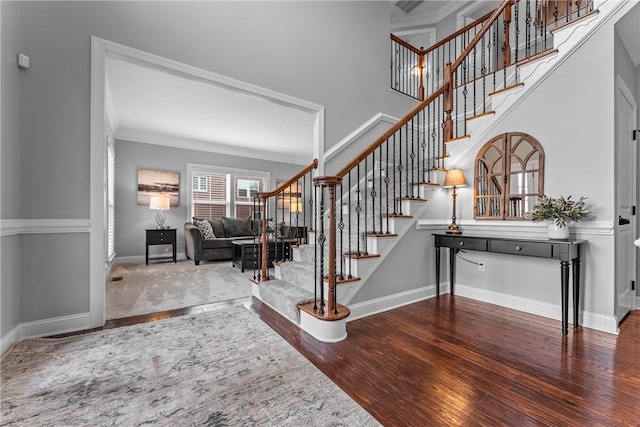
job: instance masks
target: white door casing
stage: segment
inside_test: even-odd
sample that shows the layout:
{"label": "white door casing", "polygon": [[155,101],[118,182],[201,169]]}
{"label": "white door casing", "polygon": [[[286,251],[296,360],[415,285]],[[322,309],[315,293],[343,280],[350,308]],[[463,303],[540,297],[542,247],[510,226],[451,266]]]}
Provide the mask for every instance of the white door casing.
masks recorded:
{"label": "white door casing", "polygon": [[617,168],[616,166],[617,205],[616,214],[618,218],[616,233],[616,301],[615,313],[618,324],[630,310],[634,309],[635,293],[632,289],[631,282],[635,280],[636,262],[634,241],[636,233],[636,220],[634,216],[637,180],[636,143],[632,138],[633,131],[636,127],[636,102],[632,94],[618,74],[616,78],[616,150]]}

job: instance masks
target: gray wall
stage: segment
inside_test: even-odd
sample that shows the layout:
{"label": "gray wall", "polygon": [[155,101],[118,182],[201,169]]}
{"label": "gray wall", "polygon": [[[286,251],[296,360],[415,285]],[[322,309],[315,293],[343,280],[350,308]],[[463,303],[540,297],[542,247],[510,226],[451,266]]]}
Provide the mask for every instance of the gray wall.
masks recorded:
{"label": "gray wall", "polygon": [[[624,74],[626,80],[635,80],[637,72],[614,33],[613,19],[582,46],[507,115],[454,166],[464,169],[467,180],[472,179],[474,160],[479,148],[490,139],[502,133],[515,131],[528,133],[540,141],[546,153],[545,194],[587,196],[594,209],[591,220],[603,224],[615,224],[615,186],[613,170],[615,165],[614,108],[615,74]],[[470,253],[464,257],[485,262],[486,271],[480,274],[476,265],[459,262],[456,282],[460,285],[525,301],[534,301],[541,306],[560,306],[559,267],[557,263],[532,258]],[[407,265],[403,257],[390,256],[352,301],[360,302],[434,283],[430,229],[401,240],[399,252],[415,261]],[[581,309],[593,315],[611,318],[615,315],[615,239],[613,234],[598,230],[591,232],[574,228],[574,237],[588,240],[583,256]],[[473,190],[472,186],[460,189],[458,196],[458,221],[469,224],[465,232],[470,233],[487,221],[473,221]],[[449,190],[431,194],[425,219],[451,218],[451,199]],[[393,279],[399,270],[407,276],[409,283]],[[503,222],[505,229],[518,224]],[[614,59],[615,52],[626,58]],[[630,87],[637,91],[635,83],[631,81]]]}
{"label": "gray wall", "polygon": [[[71,233],[54,224],[70,222],[77,225],[90,219],[90,92],[91,36],[96,36],[324,106],[326,147],[330,147],[379,111],[401,117],[414,103],[388,89],[389,8],[385,2],[20,2],[2,1],[2,219],[15,219],[24,225],[19,232],[2,237],[2,308],[0,332],[4,351],[7,336],[22,322],[39,321],[53,333],[57,327],[53,318],[60,316],[82,320],[89,310],[87,266],[90,260],[88,232],[78,227]],[[20,71],[14,65],[18,50],[31,57],[31,69]],[[140,254],[140,248],[116,238],[123,253]],[[149,212],[140,212],[131,220],[143,222]],[[168,164],[168,169],[182,169]]]}
{"label": "gray wall", "polygon": [[[1,132],[0,139],[0,217],[2,221],[20,219],[20,129],[19,125],[20,103],[20,78],[21,72],[16,65],[16,55],[19,50],[19,34],[20,8],[14,3],[0,2],[0,27],[1,31],[0,62],[1,89],[0,87],[0,107]],[[4,337],[20,323],[20,235],[5,235],[4,230],[0,239],[0,337]]]}
{"label": "gray wall", "polygon": [[[401,118],[413,103],[388,89],[389,3],[381,2],[2,2],[2,11],[2,219],[29,219],[80,220],[89,218],[90,146],[90,39],[92,35],[322,105],[326,107],[326,149],[331,147],[379,111]],[[597,218],[612,220],[613,158],[612,140],[613,112],[613,34],[595,38],[567,71],[560,71],[558,83],[546,82],[528,102],[509,116],[510,123],[495,131],[525,130],[543,141],[549,159],[547,189],[552,193],[583,193],[598,205]],[[90,257],[87,233],[73,234],[55,231],[44,234],[2,236],[1,332],[3,340],[20,322],[41,321],[88,312],[88,266]],[[588,298],[613,297],[607,281],[612,279],[612,244],[596,242],[593,250],[600,256],[597,272],[589,270],[587,291],[594,293]],[[575,88],[575,100],[567,106],[550,102],[565,87]],[[31,70],[18,71],[14,63],[18,49],[31,57]],[[461,218],[469,219],[471,196],[461,191]],[[149,213],[138,212],[132,228],[142,227]],[[408,250],[423,250],[422,243],[410,237]],[[442,203],[443,209],[431,217],[447,218],[449,205]],[[556,280],[555,272],[542,272],[541,279]],[[554,125],[550,128],[535,125],[550,119]],[[588,145],[597,145],[600,150],[583,150]],[[464,274],[460,280],[477,280]],[[600,310],[595,302],[587,308]],[[593,173],[593,165],[599,165],[598,173]],[[167,163],[168,170],[179,168]],[[569,165],[573,174],[565,174]]]}
{"label": "gray wall", "polygon": [[[155,211],[151,211],[147,206],[137,205],[137,170],[141,168],[180,172],[180,191],[179,206],[170,208],[166,213],[166,220],[165,224],[177,229],[178,243],[178,253],[184,253],[184,244],[183,225],[189,219],[190,213],[188,204],[189,186],[187,171],[187,163],[194,163],[215,166],[262,171],[271,173],[271,189],[276,181],[289,178],[301,170],[303,166],[190,150],[186,150],[121,140],[116,140],[115,179],[115,249],[117,258],[127,257],[145,256],[145,228],[155,228]],[[167,248],[159,247],[150,247],[150,254],[158,253]]]}
{"label": "gray wall", "polygon": [[[541,143],[545,151],[545,193],[554,196],[563,195],[586,196],[594,207],[592,220],[614,223],[615,209],[615,186],[613,170],[615,165],[614,140],[614,36],[613,23],[609,22],[585,43],[501,121],[493,129],[484,142],[504,132],[517,131],[531,134]],[[558,266],[554,264],[492,256],[486,258],[486,274],[479,274],[472,265],[459,274],[458,282],[522,297],[521,286],[529,290],[528,298],[560,305],[560,295],[556,285],[559,279]],[[605,316],[614,316],[615,276],[614,235],[573,234],[588,241],[583,259],[583,310]],[[471,220],[473,211],[473,192],[470,188],[459,195],[460,220]],[[473,162],[478,149],[469,152],[459,163],[468,176],[473,176]]]}

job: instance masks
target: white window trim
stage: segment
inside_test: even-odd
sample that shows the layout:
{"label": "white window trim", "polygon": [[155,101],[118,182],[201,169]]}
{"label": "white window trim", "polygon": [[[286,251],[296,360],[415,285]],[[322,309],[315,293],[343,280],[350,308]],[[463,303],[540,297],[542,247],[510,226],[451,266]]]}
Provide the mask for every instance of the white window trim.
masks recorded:
{"label": "white window trim", "polygon": [[[251,205],[253,202],[236,202],[232,196],[235,194],[230,187],[232,182],[235,182],[236,176],[244,175],[245,176],[264,176],[266,179],[266,187],[269,188],[271,184],[271,173],[267,171],[254,170],[234,168],[229,168],[211,165],[192,163],[187,163],[187,175],[190,183],[192,180],[193,171],[196,170],[202,169],[210,171],[214,173],[229,174],[233,177],[227,183],[228,186],[227,191],[227,216],[230,216],[234,209],[235,205]],[[192,219],[192,215],[193,185],[189,186],[187,217],[189,223]]]}

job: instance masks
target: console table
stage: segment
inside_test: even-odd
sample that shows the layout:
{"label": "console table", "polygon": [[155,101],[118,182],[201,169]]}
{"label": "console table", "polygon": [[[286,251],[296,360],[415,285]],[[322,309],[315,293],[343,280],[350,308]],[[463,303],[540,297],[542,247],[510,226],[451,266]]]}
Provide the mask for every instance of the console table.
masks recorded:
{"label": "console table", "polygon": [[575,327],[579,326],[578,322],[580,281],[580,257],[582,241],[576,240],[542,240],[507,238],[503,237],[467,236],[434,233],[436,288],[436,295],[439,299],[440,287],[440,259],[442,247],[449,248],[449,268],[451,288],[450,292],[454,295],[456,256],[461,249],[465,250],[556,259],[560,261],[561,277],[562,333],[567,336],[568,330],[568,299],[569,277],[569,262],[572,266],[573,290],[573,322]]}
{"label": "console table", "polygon": [[146,262],[147,266],[149,262],[149,245],[172,245],[172,259],[175,264],[177,261],[177,239],[176,235],[177,231],[175,228],[167,228],[163,229],[146,229],[146,256],[145,254]]}

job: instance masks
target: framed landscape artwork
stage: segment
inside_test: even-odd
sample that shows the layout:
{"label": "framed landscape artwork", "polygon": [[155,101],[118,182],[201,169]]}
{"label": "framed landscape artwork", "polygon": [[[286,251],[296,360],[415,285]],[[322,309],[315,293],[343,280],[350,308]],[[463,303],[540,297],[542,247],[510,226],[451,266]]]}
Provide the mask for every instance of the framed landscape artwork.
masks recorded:
{"label": "framed landscape artwork", "polygon": [[179,205],[179,184],[180,174],[177,172],[163,171],[147,169],[138,169],[138,205],[149,205],[151,196],[170,196],[170,206],[175,207]]}

